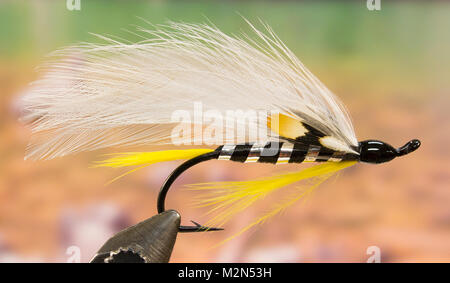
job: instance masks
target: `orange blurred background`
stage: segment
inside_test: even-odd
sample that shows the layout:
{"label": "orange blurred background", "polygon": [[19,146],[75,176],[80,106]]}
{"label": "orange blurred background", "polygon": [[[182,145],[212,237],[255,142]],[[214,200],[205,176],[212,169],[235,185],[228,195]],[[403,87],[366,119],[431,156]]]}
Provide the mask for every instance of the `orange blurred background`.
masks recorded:
{"label": "orange blurred background", "polygon": [[[272,220],[216,248],[211,247],[239,231],[241,226],[249,223],[260,209],[277,200],[268,200],[263,204],[242,214],[226,225],[225,231],[199,234],[179,234],[171,262],[365,262],[370,256],[366,250],[371,246],[379,246],[382,262],[450,262],[450,148],[449,79],[450,53],[450,5],[443,2],[404,2],[396,4],[382,3],[382,11],[368,11],[364,1],[352,1],[341,4],[330,2],[250,2],[207,1],[203,2],[139,1],[81,1],[81,11],[69,11],[63,1],[0,1],[0,261],[71,261],[70,246],[80,247],[82,262],[88,261],[106,240],[115,233],[155,214],[157,193],[163,181],[179,163],[175,162],[153,165],[106,186],[104,184],[125,170],[92,169],[88,166],[101,155],[114,149],[80,154],[48,161],[23,161],[24,151],[30,135],[29,129],[17,121],[20,111],[17,100],[27,89],[29,83],[40,76],[33,69],[45,60],[44,55],[57,48],[81,41],[96,40],[88,32],[128,36],[119,29],[142,24],[139,16],[153,23],[162,23],[166,20],[193,22],[204,22],[206,17],[228,33],[237,33],[246,25],[236,12],[253,21],[260,18],[268,23],[294,52],[346,105],[352,117],[359,140],[371,138],[381,139],[397,147],[414,137],[422,140],[422,148],[410,155],[382,165],[358,164],[320,186],[305,204],[300,202]],[[222,180],[245,180],[267,175],[277,171],[298,170],[298,165],[269,165],[243,164],[211,161],[192,168],[176,182],[177,188],[168,194],[168,206],[179,210],[186,224],[190,219],[206,222],[205,209],[191,207],[192,192],[182,190],[182,184]]]}

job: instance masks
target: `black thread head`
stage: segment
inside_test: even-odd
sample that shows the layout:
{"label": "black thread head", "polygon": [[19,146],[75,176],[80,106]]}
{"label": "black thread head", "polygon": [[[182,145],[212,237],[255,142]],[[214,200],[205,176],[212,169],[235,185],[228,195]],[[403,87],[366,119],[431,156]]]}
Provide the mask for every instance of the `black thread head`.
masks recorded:
{"label": "black thread head", "polygon": [[414,151],[420,147],[420,141],[416,139],[410,141],[403,146],[397,149],[386,143],[381,141],[375,140],[369,140],[363,141],[359,143],[360,161],[364,162],[377,164],[386,162],[390,161],[395,158],[401,156],[408,154]]}

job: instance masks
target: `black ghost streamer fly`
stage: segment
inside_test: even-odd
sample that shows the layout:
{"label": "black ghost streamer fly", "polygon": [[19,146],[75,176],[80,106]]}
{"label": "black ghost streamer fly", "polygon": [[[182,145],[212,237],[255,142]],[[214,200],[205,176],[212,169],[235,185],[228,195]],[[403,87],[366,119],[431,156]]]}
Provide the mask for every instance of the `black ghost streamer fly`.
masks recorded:
{"label": "black ghost streamer fly", "polygon": [[[165,211],[165,198],[170,187],[180,174],[196,164],[210,160],[229,160],[239,162],[255,162],[277,164],[315,162],[319,164],[296,172],[285,173],[256,180],[197,184],[190,188],[210,193],[198,203],[220,213],[209,222],[222,225],[237,213],[243,211],[257,201],[286,186],[304,180],[313,180],[305,192],[291,197],[250,224],[244,230],[267,220],[298,200],[336,172],[360,162],[383,163],[416,150],[420,145],[419,140],[414,139],[397,149],[384,142],[376,140],[357,141],[349,116],[341,103],[297,58],[275,34],[271,28],[264,24],[265,32],[258,31],[251,23],[252,35],[228,36],[212,25],[176,23],[171,22],[166,25],[156,26],[153,30],[139,29],[143,40],[135,43],[100,36],[106,44],[82,44],[55,52],[56,60],[45,66],[47,71],[44,77],[34,83],[34,87],[23,99],[25,110],[24,120],[31,122],[33,134],[26,157],[34,159],[50,159],[73,153],[98,149],[107,147],[170,144],[173,130],[177,126],[171,119],[173,113],[194,102],[201,102],[205,110],[251,109],[267,113],[265,121],[247,122],[246,126],[269,129],[265,135],[255,140],[248,140],[248,136],[237,133],[232,140],[224,140],[220,145],[214,140],[202,140],[206,144],[217,144],[217,149],[201,148],[145,152],[121,153],[98,163],[97,166],[117,167],[138,166],[134,170],[159,162],[174,160],[188,160],[172,172],[162,187],[158,199],[158,212]],[[196,226],[180,226],[180,232],[207,231],[221,229],[201,225],[194,222]],[[193,139],[191,134],[185,139]]]}

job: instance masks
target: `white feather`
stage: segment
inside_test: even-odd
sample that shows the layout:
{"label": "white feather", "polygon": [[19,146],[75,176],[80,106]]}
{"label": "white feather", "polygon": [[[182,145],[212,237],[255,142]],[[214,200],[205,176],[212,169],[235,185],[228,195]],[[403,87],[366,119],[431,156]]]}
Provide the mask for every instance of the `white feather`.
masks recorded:
{"label": "white feather", "polygon": [[[52,54],[56,59],[45,65],[46,73],[43,78],[35,82],[32,89],[23,99],[25,114],[23,118],[31,123],[34,135],[28,148],[27,157],[37,159],[41,158],[48,159],[72,153],[114,146],[165,144],[171,143],[171,132],[175,125],[171,119],[174,111],[183,109],[192,111],[193,102],[201,102],[204,111],[213,110],[225,111],[237,109],[263,111],[276,111],[297,116],[319,130],[346,145],[349,151],[357,142],[349,116],[337,98],[311,73],[305,67],[274,33],[270,27],[265,26],[265,34],[249,23],[254,34],[237,37],[227,35],[214,26],[203,24],[170,23],[166,25],[156,26],[153,30],[139,29],[145,40],[136,43],[122,42],[103,37],[105,44],[83,44],[66,48]],[[244,142],[246,137],[238,136],[233,142]]]}

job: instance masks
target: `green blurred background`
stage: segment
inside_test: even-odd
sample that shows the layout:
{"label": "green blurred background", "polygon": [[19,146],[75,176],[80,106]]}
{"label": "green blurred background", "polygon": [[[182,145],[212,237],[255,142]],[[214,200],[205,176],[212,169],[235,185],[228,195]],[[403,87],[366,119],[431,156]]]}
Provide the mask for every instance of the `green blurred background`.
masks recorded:
{"label": "green blurred background", "polygon": [[[26,91],[29,83],[40,76],[33,69],[45,60],[45,55],[58,48],[82,41],[98,41],[91,33],[116,36],[135,41],[133,34],[124,31],[147,25],[140,17],[155,24],[167,21],[202,22],[209,20],[229,34],[249,30],[241,16],[255,22],[261,19],[272,27],[279,36],[313,73],[342,99],[352,116],[358,139],[379,138],[398,146],[412,138],[420,138],[424,146],[415,154],[381,166],[360,165],[347,170],[336,180],[323,185],[306,204],[296,206],[274,220],[220,247],[211,249],[214,244],[238,231],[238,226],[249,222],[252,211],[229,225],[225,232],[200,235],[180,235],[172,258],[176,261],[367,261],[366,248],[374,245],[380,247],[382,261],[450,261],[450,198],[449,185],[450,137],[449,110],[450,80],[450,3],[435,1],[389,3],[382,0],[381,11],[368,11],[365,1],[105,1],[81,0],[81,10],[68,11],[65,0],[34,1],[2,0],[0,6],[0,261],[69,261],[72,253],[66,254],[68,246],[78,246],[81,250],[81,261],[88,261],[103,242],[115,232],[154,214],[157,189],[177,163],[155,165],[105,187],[103,183],[120,173],[112,170],[88,169],[89,162],[98,158],[98,152],[82,154],[45,162],[25,162],[22,157],[30,132],[16,120],[19,112],[17,98]],[[244,165],[212,163],[191,170],[179,183],[258,177],[280,169],[262,165]],[[181,190],[171,196],[171,205],[193,219],[201,221],[204,211],[187,207],[185,200],[192,194]]]}

